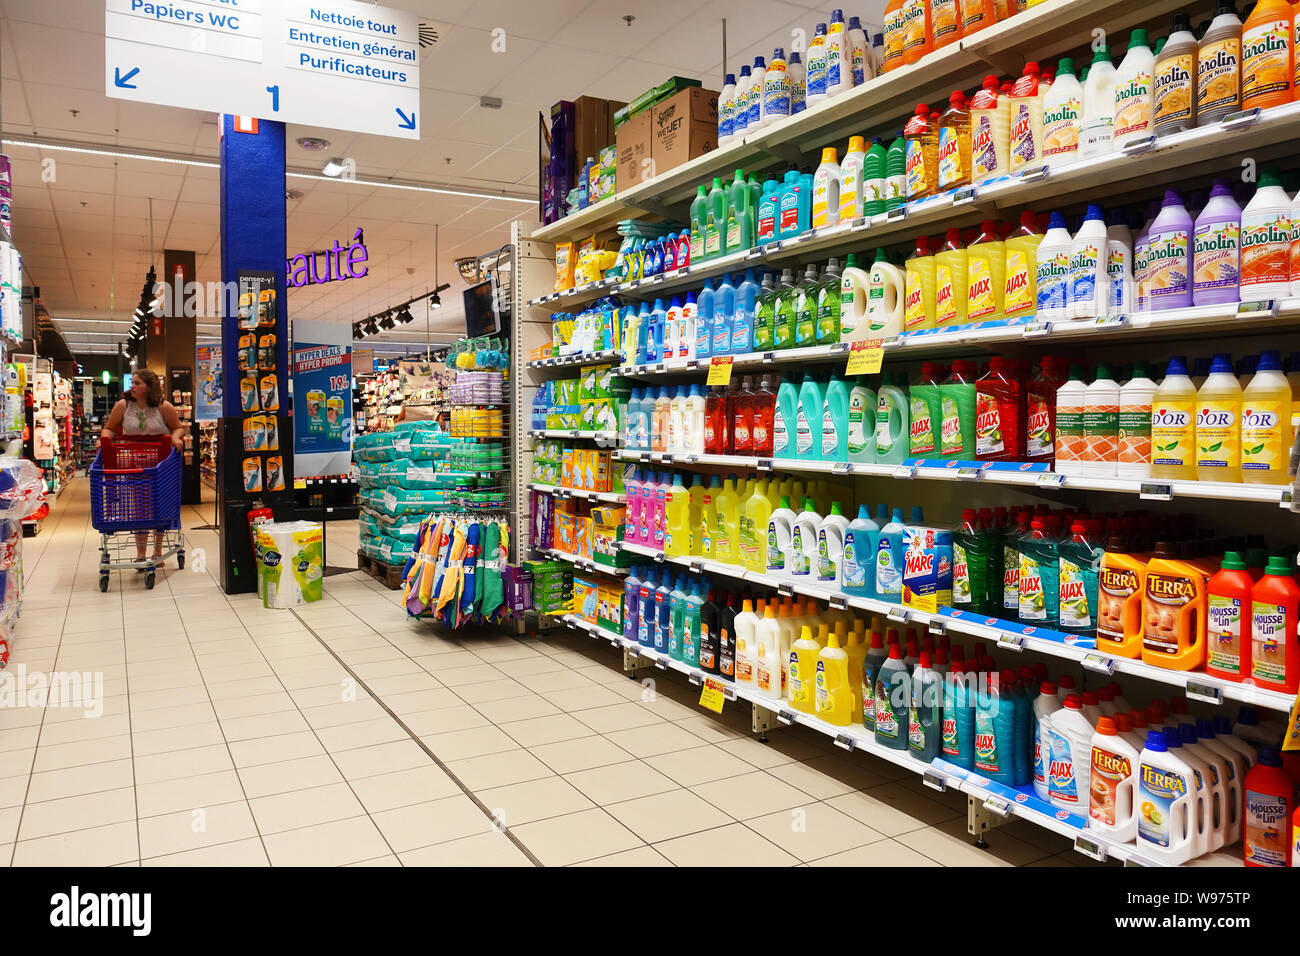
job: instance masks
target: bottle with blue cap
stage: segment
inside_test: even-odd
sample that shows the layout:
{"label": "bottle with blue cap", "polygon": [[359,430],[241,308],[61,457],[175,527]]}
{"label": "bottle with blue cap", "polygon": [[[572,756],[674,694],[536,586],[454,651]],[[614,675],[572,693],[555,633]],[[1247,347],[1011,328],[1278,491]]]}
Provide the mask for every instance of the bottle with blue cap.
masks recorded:
{"label": "bottle with blue cap", "polygon": [[761,56],[756,56],[751,72],[752,80],[751,90],[748,100],[747,130],[753,132],[767,125],[764,103],[766,68],[765,58]]}
{"label": "bottle with blue cap", "polygon": [[1137,791],[1138,821],[1136,843],[1141,854],[1166,865],[1180,865],[1195,856],[1196,839],[1195,824],[1196,802],[1196,784],[1192,768],[1178,754],[1178,742],[1168,740],[1164,731],[1149,731],[1145,747],[1140,754]]}
{"label": "bottle with blue cap", "polygon": [[1224,352],[1214,356],[1209,375],[1197,393],[1195,430],[1196,436],[1196,477],[1201,481],[1241,482],[1240,436],[1241,432],[1242,390],[1233,368],[1231,357]]}
{"label": "bottle with blue cap", "polygon": [[724,78],[723,86],[718,99],[719,124],[718,129],[718,146],[724,146],[732,142],[735,136],[735,113],[737,102],[737,84],[734,74],[727,73]]}
{"label": "bottle with blue cap", "polygon": [[[1199,780],[1204,786],[1207,813],[1204,828],[1206,848],[1203,852],[1216,852],[1226,844],[1228,833],[1228,805],[1229,795],[1227,780],[1231,767],[1221,754],[1204,745],[1197,725],[1183,722],[1179,730],[1184,759],[1191,763],[1193,758],[1200,761],[1204,768]],[[1193,763],[1194,769],[1201,770]]]}
{"label": "bottle with blue cap", "polygon": [[734,139],[741,137],[748,131],[749,117],[748,111],[750,99],[753,93],[753,80],[750,66],[746,64],[741,67],[740,72],[736,80],[736,89],[732,131]]}
{"label": "bottle with blue cap", "polygon": [[1058,321],[1066,319],[1069,300],[1071,270],[1072,239],[1063,215],[1058,212],[1052,212],[1049,221],[1049,227],[1036,251],[1036,283],[1037,295],[1036,318],[1039,322]]}
{"label": "bottle with blue cap", "polygon": [[1241,441],[1241,480],[1247,483],[1286,484],[1291,441],[1290,422],[1292,395],[1290,384],[1283,371],[1279,351],[1266,349],[1260,354],[1254,374],[1242,392]]}
{"label": "bottle with blue cap", "polygon": [[763,115],[764,125],[769,125],[791,115],[791,92],[788,65],[783,47],[776,47],[764,75],[763,98]]}
{"label": "bottle with blue cap", "polygon": [[1153,394],[1151,426],[1151,477],[1158,479],[1193,479],[1197,478],[1196,439],[1197,390],[1187,372],[1186,359],[1182,356],[1172,356],[1168,364],[1165,377]]}
{"label": "bottle with blue cap", "polygon": [[1091,318],[1105,313],[1108,287],[1106,270],[1108,255],[1106,222],[1100,206],[1092,204],[1088,206],[1084,221],[1072,240],[1070,258],[1069,318]]}

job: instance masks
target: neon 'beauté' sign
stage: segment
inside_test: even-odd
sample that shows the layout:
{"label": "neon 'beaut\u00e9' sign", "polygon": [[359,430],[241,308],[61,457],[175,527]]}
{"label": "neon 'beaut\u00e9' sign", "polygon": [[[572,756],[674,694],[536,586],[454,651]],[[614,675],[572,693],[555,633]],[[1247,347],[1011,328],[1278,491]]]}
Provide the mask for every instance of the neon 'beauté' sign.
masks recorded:
{"label": "neon 'beaut\u00e9' sign", "polygon": [[344,247],[335,239],[332,248],[321,251],[297,254],[286,259],[286,273],[288,285],[295,288],[365,277],[368,272],[368,252],[364,242],[363,229],[359,228],[355,233],[350,244]]}

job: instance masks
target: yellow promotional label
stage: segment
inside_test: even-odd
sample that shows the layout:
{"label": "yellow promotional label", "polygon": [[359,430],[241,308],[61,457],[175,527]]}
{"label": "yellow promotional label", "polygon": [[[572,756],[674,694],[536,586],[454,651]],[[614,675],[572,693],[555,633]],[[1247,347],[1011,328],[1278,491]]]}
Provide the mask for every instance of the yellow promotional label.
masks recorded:
{"label": "yellow promotional label", "polygon": [[1288,436],[1290,404],[1272,401],[1242,403],[1241,414],[1240,443],[1241,467],[1243,471],[1272,475],[1280,478],[1285,476],[1289,450]]}
{"label": "yellow promotional label", "polygon": [[1196,57],[1189,53],[1164,59],[1158,64],[1154,85],[1154,98],[1153,105],[1154,121],[1157,126],[1189,118],[1192,114],[1195,93],[1194,82],[1197,66]]}
{"label": "yellow promotional label", "polygon": [[1220,40],[1201,44],[1198,55],[1197,97],[1198,112],[1222,108],[1236,110],[1240,99],[1241,42],[1239,37],[1227,37]]}
{"label": "yellow promotional label", "polygon": [[968,261],[968,320],[975,321],[995,313],[997,308],[989,262],[986,257],[971,254]]}
{"label": "yellow promotional label", "polygon": [[1022,249],[1012,247],[1009,242],[1006,257],[1006,269],[1004,303],[1004,311],[1007,316],[1034,313],[1036,306],[1036,264]]}
{"label": "yellow promotional label", "polygon": [[1247,108],[1256,105],[1259,99],[1289,99],[1293,81],[1291,55],[1292,21],[1280,19],[1256,25],[1242,34],[1242,107]]}
{"label": "yellow promotional label", "polygon": [[1165,401],[1153,405],[1151,423],[1152,465],[1183,467],[1194,461],[1193,445],[1195,438],[1196,409],[1193,401]]}
{"label": "yellow promotional label", "polygon": [[706,676],[703,683],[699,705],[720,714],[726,699],[724,692],[724,684]]}
{"label": "yellow promotional label", "polygon": [[883,359],[883,339],[876,338],[852,343],[849,357],[845,371],[845,376],[876,374],[880,372]]}
{"label": "yellow promotional label", "polygon": [[1232,470],[1240,468],[1240,421],[1241,403],[1229,400],[1211,399],[1198,404],[1196,422],[1197,467]]}
{"label": "yellow promotional label", "polygon": [[730,384],[734,356],[715,356],[711,359],[706,386],[712,386],[716,385],[723,386]]}

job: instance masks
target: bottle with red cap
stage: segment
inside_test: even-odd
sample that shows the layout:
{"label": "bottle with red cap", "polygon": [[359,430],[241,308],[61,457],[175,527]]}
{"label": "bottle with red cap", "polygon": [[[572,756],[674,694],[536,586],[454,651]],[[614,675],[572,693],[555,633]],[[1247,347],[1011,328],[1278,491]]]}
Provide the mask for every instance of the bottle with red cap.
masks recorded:
{"label": "bottle with red cap", "polygon": [[982,683],[982,689],[976,698],[974,769],[995,782],[1014,787],[1016,763],[1014,671],[998,672],[992,669],[991,659],[986,659],[987,667],[981,664],[981,673],[977,676]]}
{"label": "bottle with red cap", "polygon": [[1097,632],[1100,567],[1105,552],[1096,542],[1096,537],[1089,533],[1088,522],[1076,520],[1070,526],[1071,537],[1059,545],[1058,581],[1059,629],[1068,633],[1090,636]]}
{"label": "bottle with red cap", "polygon": [[878,669],[875,681],[875,723],[874,732],[877,743],[895,750],[904,750],[908,748],[909,671],[903,660],[903,652],[898,643],[892,643],[889,648],[889,656]]}
{"label": "bottle with red cap", "polygon": [[1048,777],[1051,760],[1051,720],[1054,714],[1062,709],[1062,705],[1056,684],[1050,681],[1040,683],[1038,695],[1033,704],[1034,719],[1032,780],[1035,792],[1041,800],[1050,801]]}
{"label": "bottle with red cap", "polygon": [[1083,714],[1095,728],[1102,714],[1099,699],[1096,693],[1091,691],[1084,691],[1081,696]]}
{"label": "bottle with red cap", "polygon": [[983,461],[1021,461],[1024,454],[1024,429],[1025,397],[1021,381],[1014,375],[1014,368],[1002,355],[990,358],[990,371],[978,380],[976,388],[976,412],[975,459]]}
{"label": "bottle with red cap", "polygon": [[1283,768],[1281,756],[1275,747],[1265,745],[1260,747],[1257,762],[1245,775],[1243,821],[1243,863],[1249,867],[1288,867],[1292,865],[1293,838],[1292,829],[1300,826],[1300,819],[1293,820],[1297,810],[1294,782]]}
{"label": "bottle with red cap", "polygon": [[1049,798],[1054,806],[1085,816],[1088,811],[1092,743],[1095,727],[1084,714],[1084,702],[1080,696],[1072,693],[1065,697],[1061,711],[1052,715],[1049,734],[1050,758],[1048,769]]}
{"label": "bottle with red cap", "polygon": [[1135,729],[1133,715],[1126,712],[1118,712],[1112,718],[1118,733],[1137,750],[1142,749],[1139,745],[1143,744],[1145,736],[1145,715],[1142,715],[1143,730]]}
{"label": "bottle with red cap", "polygon": [[862,672],[860,676],[863,705],[863,724],[866,729],[874,731],[875,727],[875,678],[881,666],[887,658],[888,654],[878,630],[872,630],[871,643],[863,661]]}
{"label": "bottle with red cap", "polygon": [[945,679],[944,705],[941,720],[940,755],[948,762],[966,769],[973,768],[975,740],[975,720],[974,707],[977,685],[973,667],[965,660],[962,645],[954,644],[951,671]]}
{"label": "bottle with red cap", "polygon": [[1121,842],[1132,841],[1136,836],[1138,813],[1135,788],[1140,752],[1120,729],[1129,723],[1124,715],[1109,716],[1103,715],[1098,722],[1091,745],[1088,821],[1089,828]]}
{"label": "bottle with red cap", "polygon": [[1051,462],[1055,460],[1056,432],[1056,398],[1058,390],[1065,384],[1069,362],[1062,356],[1043,356],[1038,372],[1028,383],[1026,389],[1026,437],[1025,460],[1033,462]]}

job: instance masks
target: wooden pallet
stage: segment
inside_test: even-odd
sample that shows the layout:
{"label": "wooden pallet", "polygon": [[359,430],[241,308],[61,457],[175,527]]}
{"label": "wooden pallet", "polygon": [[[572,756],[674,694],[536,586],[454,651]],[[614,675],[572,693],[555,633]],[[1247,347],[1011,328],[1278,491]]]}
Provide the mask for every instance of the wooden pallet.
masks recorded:
{"label": "wooden pallet", "polygon": [[383,582],[389,590],[399,590],[402,585],[402,572],[405,564],[390,565],[370,557],[358,549],[357,556],[359,569],[365,571],[375,578]]}

